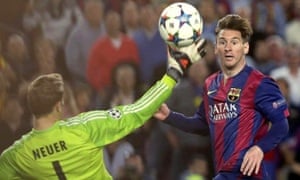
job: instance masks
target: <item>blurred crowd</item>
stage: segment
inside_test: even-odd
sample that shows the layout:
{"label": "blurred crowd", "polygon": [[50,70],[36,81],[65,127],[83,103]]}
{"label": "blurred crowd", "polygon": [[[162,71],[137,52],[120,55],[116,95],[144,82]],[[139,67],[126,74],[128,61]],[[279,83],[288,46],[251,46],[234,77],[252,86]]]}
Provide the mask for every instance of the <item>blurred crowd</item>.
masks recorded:
{"label": "blurred crowd", "polygon": [[[158,33],[158,19],[163,8],[176,0],[36,0],[12,0],[1,2],[0,13],[0,153],[32,128],[31,122],[33,118],[26,105],[26,91],[28,83],[34,78],[42,74],[56,72],[61,73],[66,81],[65,108],[64,112],[66,118],[88,110],[101,109],[108,109],[113,106],[132,103],[142,95],[146,89],[162,76],[166,69],[167,53],[165,44]],[[214,54],[214,29],[219,18],[229,13],[236,13],[249,19],[254,30],[247,59],[249,65],[274,78],[290,105],[290,133],[279,147],[265,156],[273,180],[300,179],[300,41],[300,0],[189,0],[199,11],[204,21],[203,37],[207,39],[207,54],[204,59],[191,67],[188,74],[175,89],[173,94],[167,102],[170,108],[188,115],[193,115],[201,101],[202,86],[205,78],[219,69],[218,60]],[[153,119],[125,138],[107,147],[105,153],[106,167],[115,179],[173,179],[185,180],[192,179],[211,179],[213,175],[213,165],[209,137],[184,133]]]}

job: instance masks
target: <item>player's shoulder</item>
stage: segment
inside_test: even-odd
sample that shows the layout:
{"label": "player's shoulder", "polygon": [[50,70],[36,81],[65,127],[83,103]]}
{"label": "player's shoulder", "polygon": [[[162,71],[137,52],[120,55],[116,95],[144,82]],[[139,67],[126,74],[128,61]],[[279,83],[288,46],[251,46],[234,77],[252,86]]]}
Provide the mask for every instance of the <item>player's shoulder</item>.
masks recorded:
{"label": "player's shoulder", "polygon": [[254,68],[249,66],[248,68],[249,70],[249,74],[248,74],[250,81],[249,79],[248,87],[250,86],[252,87],[259,88],[261,93],[267,92],[270,93],[277,92],[278,88],[278,87],[276,84],[276,82],[271,76],[264,74],[258,70]]}
{"label": "player's shoulder", "polygon": [[261,79],[267,76],[260,71],[254,67],[250,66],[246,66],[245,69],[245,70],[247,73],[252,75],[256,77],[257,78]]}
{"label": "player's shoulder", "polygon": [[26,142],[27,141],[32,137],[32,131],[29,132],[23,135],[18,139],[13,142],[10,146],[3,151],[1,155],[5,154],[9,154],[12,153],[12,154],[16,151],[18,151],[24,147],[24,145]]}
{"label": "player's shoulder", "polygon": [[246,66],[244,70],[242,71],[246,74],[245,75],[248,79],[250,85],[257,85],[257,86],[261,84],[272,82],[274,82],[273,78],[270,76],[262,73],[262,72],[255,68],[251,66]]}

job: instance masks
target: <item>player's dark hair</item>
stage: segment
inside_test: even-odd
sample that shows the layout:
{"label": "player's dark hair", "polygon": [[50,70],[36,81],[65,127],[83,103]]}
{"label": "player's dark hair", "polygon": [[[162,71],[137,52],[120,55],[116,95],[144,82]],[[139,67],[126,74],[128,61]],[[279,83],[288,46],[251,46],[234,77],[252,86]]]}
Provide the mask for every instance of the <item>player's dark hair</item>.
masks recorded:
{"label": "player's dark hair", "polygon": [[253,32],[251,25],[248,19],[242,17],[236,14],[230,14],[225,16],[219,20],[217,26],[215,30],[215,34],[218,35],[221,30],[226,29],[236,30],[242,33],[241,34],[241,35],[245,43],[250,41],[250,37],[252,36]]}
{"label": "player's dark hair", "polygon": [[49,114],[53,109],[56,103],[57,103],[63,99],[64,89],[64,84],[63,79],[61,75],[56,73],[54,73],[50,74],[42,75],[37,78],[30,84],[28,88],[27,97],[28,105],[30,109],[34,116],[38,118],[38,117]]}

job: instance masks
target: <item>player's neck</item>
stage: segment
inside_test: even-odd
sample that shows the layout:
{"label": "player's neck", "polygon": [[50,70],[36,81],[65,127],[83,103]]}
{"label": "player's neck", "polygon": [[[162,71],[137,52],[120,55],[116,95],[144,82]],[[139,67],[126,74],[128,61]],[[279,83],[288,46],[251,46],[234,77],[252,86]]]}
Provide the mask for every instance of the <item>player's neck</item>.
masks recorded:
{"label": "player's neck", "polygon": [[50,115],[43,116],[39,118],[35,119],[34,118],[33,124],[33,128],[37,130],[44,130],[49,128],[53,126],[60,118],[57,114],[48,114]]}
{"label": "player's neck", "polygon": [[223,68],[223,71],[222,69],[224,76],[224,80],[226,81],[227,79],[232,77],[236,75],[240,72],[242,71],[246,64],[246,61],[243,61],[240,65],[236,66],[236,68],[229,69],[227,68]]}

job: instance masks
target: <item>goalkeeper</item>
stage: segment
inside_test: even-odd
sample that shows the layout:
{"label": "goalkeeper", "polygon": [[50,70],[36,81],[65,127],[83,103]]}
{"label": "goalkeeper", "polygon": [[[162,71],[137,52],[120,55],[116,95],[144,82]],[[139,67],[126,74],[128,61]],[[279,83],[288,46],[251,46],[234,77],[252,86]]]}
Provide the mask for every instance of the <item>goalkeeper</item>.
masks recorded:
{"label": "goalkeeper", "polygon": [[35,117],[32,131],[25,135],[2,153],[0,157],[0,180],[23,179],[44,179],[48,180],[81,179],[112,179],[105,167],[103,160],[103,148],[110,143],[117,141],[141,126],[155,113],[160,106],[170,95],[174,87],[190,65],[196,61],[200,60],[205,53],[204,48],[205,40],[201,39],[200,41],[187,47],[176,50],[169,48],[167,73],[138,100],[134,103],[129,105],[115,107],[109,110],[98,110],[86,112],[65,120],[62,120],[64,86],[62,77],[58,74],[52,74],[42,75],[36,79],[29,85],[27,97],[29,107]]}

